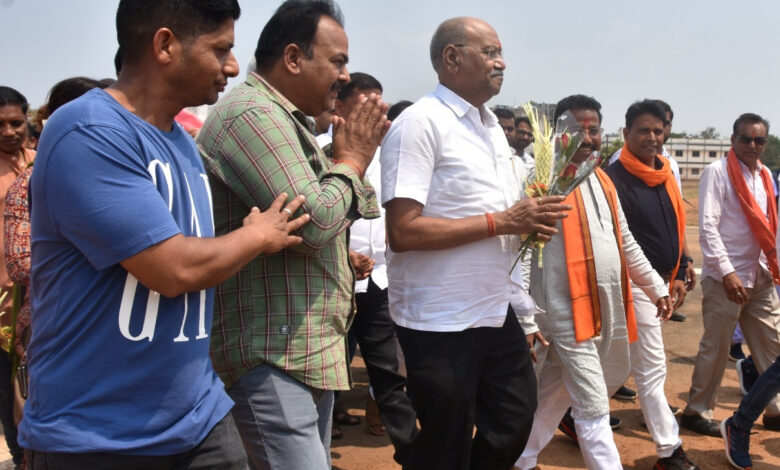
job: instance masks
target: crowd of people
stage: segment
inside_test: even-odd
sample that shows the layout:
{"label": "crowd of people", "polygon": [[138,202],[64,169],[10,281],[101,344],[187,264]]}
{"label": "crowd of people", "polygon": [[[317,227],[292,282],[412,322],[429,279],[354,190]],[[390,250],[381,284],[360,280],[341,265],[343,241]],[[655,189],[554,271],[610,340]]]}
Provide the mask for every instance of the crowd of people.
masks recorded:
{"label": "crowd of people", "polygon": [[[262,29],[247,78],[219,99],[229,79],[241,73],[231,50],[240,9],[237,0],[120,0],[117,12],[117,79],[69,78],[55,85],[33,123],[23,94],[0,85],[0,199],[4,217],[0,307],[10,331],[9,354],[0,354],[0,418],[15,465],[32,469],[330,469],[332,440],[358,419],[338,405],[338,393],[352,387],[350,363],[358,344],[371,382],[365,416],[368,432],[388,436],[403,469],[533,469],[558,428],[577,442],[587,469],[622,469],[609,402],[613,395],[637,397],[658,457],[655,470],[698,470],[684,452],[678,426],[725,440],[726,458],[735,468],[751,469],[750,430],[763,411],[763,427],[780,432],[780,315],[776,187],[761,159],[770,123],[748,112],[735,119],[728,156],[709,165],[701,176],[699,207],[703,333],[684,411],[670,406],[665,395],[666,359],[661,328],[698,282],[685,235],[686,222],[678,165],[663,147],[671,132],[673,109],[662,100],[639,100],[627,108],[623,133],[625,145],[566,196],[527,197],[524,186],[536,170],[532,121],[506,108],[489,109],[486,103],[500,92],[505,65],[498,33],[483,19],[460,17],[444,20],[432,34],[429,56],[439,84],[416,102],[384,103],[382,82],[368,73],[348,72],[348,41],[339,7],[329,0],[285,0]],[[757,370],[735,415],[719,423],[712,416],[737,324]],[[595,98],[575,93],[558,101],[552,119],[568,114],[583,138],[571,160],[576,166],[602,147],[601,106]],[[523,238],[531,233],[545,244],[513,269]],[[204,122],[182,109],[214,104]],[[623,385],[632,374],[637,391]]]}

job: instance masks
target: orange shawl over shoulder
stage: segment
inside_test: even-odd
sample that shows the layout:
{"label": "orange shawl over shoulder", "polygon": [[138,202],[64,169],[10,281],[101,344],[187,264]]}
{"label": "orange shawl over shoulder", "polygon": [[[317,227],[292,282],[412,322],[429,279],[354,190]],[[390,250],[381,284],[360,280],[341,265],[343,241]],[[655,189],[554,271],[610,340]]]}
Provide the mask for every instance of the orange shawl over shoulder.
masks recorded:
{"label": "orange shawl over shoulder", "polygon": [[625,144],[621,151],[619,159],[628,172],[639,178],[647,185],[652,187],[664,184],[666,190],[670,198],[676,217],[677,221],[679,252],[677,257],[677,261],[671,275],[670,289],[679,269],[680,261],[684,244],[686,218],[680,189],[677,185],[668,159],[661,155],[656,156],[662,162],[662,166],[659,170],[645,164],[632,154]]}
{"label": "orange shawl over shoulder", "polygon": [[[564,203],[573,207],[567,218],[562,219],[562,224],[574,323],[576,341],[580,342],[599,335],[602,327],[601,312],[593,249],[588,221],[580,186],[565,199]],[[635,315],[627,268],[623,254],[623,247],[617,210],[618,202],[615,186],[603,171],[598,167],[595,172],[606,197],[612,217],[615,236],[621,260],[621,285],[626,317],[629,341],[634,342],[637,338],[637,331]]]}
{"label": "orange shawl over shoulder", "polygon": [[752,192],[748,188],[740,168],[738,158],[733,149],[730,149],[727,158],[727,169],[729,177],[734,188],[743,211],[747,219],[752,232],[766,256],[773,279],[774,284],[780,284],[776,246],[777,218],[777,209],[774,197],[774,190],[769,170],[762,164],[762,169],[760,173],[767,197],[767,214],[763,213],[757,203]]}

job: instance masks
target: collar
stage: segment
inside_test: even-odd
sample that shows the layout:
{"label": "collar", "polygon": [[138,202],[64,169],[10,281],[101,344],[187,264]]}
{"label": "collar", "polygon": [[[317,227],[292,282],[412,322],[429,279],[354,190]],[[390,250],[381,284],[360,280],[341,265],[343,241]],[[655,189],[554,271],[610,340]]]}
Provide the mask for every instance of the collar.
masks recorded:
{"label": "collar", "polygon": [[252,70],[247,76],[246,83],[259,91],[281,107],[287,112],[298,120],[307,130],[309,127],[305,114],[301,111],[289,100],[271,85],[261,76]]}
{"label": "collar", "polygon": [[763,165],[760,159],[758,159],[755,173],[751,172],[750,168],[737,157],[737,161],[743,173],[751,174],[755,175],[757,174],[761,174],[763,170]]}
{"label": "collar", "polygon": [[476,112],[486,127],[491,127],[498,124],[498,120],[492,111],[484,104],[477,108],[468,102],[444,85],[439,83],[433,93],[433,95],[440,99],[447,107],[451,109],[458,118],[462,118],[470,112]]}

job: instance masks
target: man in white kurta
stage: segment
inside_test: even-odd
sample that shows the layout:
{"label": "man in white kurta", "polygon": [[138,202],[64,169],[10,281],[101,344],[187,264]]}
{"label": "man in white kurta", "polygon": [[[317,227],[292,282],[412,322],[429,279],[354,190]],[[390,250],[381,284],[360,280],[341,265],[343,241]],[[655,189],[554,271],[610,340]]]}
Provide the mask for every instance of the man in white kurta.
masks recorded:
{"label": "man in white kurta", "polygon": [[[549,342],[550,347],[538,346],[536,368],[539,375],[539,403],[534,418],[534,425],[527,445],[516,466],[524,470],[536,467],[538,454],[548,444],[567,408],[571,406],[580,448],[588,469],[613,469],[622,468],[609,423],[609,398],[629,376],[629,328],[635,328],[632,311],[628,323],[623,274],[626,267],[632,282],[660,307],[670,308],[667,290],[662,279],[651,266],[629,230],[614,189],[603,171],[600,176],[593,172],[578,188],[585,216],[578,221],[586,225],[593,251],[592,256],[600,308],[600,331],[597,336],[577,342],[565,242],[566,237],[579,237],[578,233],[570,233],[558,222],[560,233],[543,247],[543,270],[535,253],[531,263],[530,293],[545,314],[520,318],[525,333],[540,331]],[[600,148],[600,104],[592,98],[576,94],[559,102],[556,108],[556,118],[569,110],[579,122],[585,136],[575,159],[583,157]],[[615,215],[618,221],[622,247],[616,238]],[[616,213],[611,211],[609,196]],[[574,211],[568,216],[575,217],[578,212]],[[574,194],[566,202],[573,200]]]}

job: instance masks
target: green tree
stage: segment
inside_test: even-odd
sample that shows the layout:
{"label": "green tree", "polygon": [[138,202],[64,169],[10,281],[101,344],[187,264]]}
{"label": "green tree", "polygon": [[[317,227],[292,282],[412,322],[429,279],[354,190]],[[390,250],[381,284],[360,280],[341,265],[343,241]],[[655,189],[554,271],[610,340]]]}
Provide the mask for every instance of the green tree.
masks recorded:
{"label": "green tree", "polygon": [[600,151],[602,158],[601,166],[605,169],[608,164],[610,159],[614,153],[623,147],[624,143],[622,140],[612,140],[608,145],[603,145]]}
{"label": "green tree", "polygon": [[704,139],[719,139],[721,135],[717,132],[715,128],[710,126],[706,128],[698,134],[698,137]]}
{"label": "green tree", "polygon": [[770,134],[768,137],[766,146],[760,160],[770,168],[775,169],[780,168],[780,138]]}

